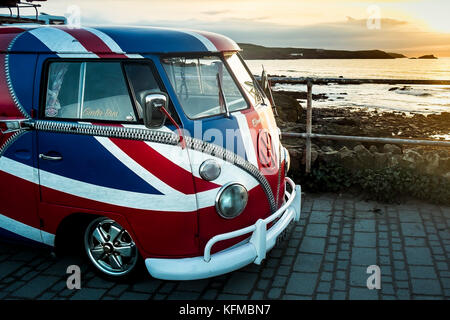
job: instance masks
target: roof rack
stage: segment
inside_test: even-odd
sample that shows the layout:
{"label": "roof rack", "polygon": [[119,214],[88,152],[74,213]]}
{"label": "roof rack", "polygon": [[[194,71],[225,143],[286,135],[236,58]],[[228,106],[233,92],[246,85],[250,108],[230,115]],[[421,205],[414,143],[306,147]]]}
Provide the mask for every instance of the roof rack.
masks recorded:
{"label": "roof rack", "polygon": [[[42,6],[39,4],[35,4],[32,2],[43,2],[48,0],[24,0],[27,2],[23,2],[19,0],[2,0],[0,3],[0,8],[9,8],[10,16],[4,15],[0,15],[0,24],[26,23],[32,23],[45,24],[45,21],[41,21],[39,18],[38,8]],[[20,16],[20,8],[35,8],[35,18],[25,17]],[[14,17],[12,8],[16,8],[16,13]]]}

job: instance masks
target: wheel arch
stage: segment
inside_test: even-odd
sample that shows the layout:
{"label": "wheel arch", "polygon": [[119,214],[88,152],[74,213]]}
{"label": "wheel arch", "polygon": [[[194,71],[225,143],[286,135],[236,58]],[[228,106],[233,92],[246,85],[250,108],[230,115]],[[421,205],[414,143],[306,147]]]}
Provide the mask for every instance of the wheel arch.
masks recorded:
{"label": "wheel arch", "polygon": [[[82,247],[81,242],[84,229],[92,220],[101,216],[101,215],[89,213],[81,212],[75,212],[63,218],[58,225],[55,235],[55,243],[54,241],[55,253],[58,255],[64,255],[66,249],[72,252],[71,248],[81,252]],[[77,239],[77,242],[72,240]]]}
{"label": "wheel arch", "polygon": [[[79,250],[83,248],[83,236],[85,229],[91,221],[97,218],[102,217],[113,219],[125,228],[132,236],[137,246],[139,253],[142,254],[142,249],[134,231],[127,219],[123,215],[119,214],[102,212],[86,212],[80,211],[78,212],[74,212],[65,216],[58,224],[55,235],[54,250],[57,255],[63,255],[65,250],[72,252],[71,249]],[[78,241],[73,241],[75,239]]]}

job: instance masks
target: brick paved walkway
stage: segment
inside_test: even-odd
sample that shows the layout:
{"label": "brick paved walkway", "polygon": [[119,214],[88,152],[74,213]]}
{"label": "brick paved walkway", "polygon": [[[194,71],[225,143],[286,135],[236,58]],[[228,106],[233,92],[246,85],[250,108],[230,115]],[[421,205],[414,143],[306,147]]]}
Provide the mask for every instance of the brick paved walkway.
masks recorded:
{"label": "brick paved walkway", "polygon": [[[340,197],[333,194],[305,195],[301,221],[294,227],[286,240],[275,247],[261,266],[252,265],[227,275],[205,280],[181,282],[155,280],[144,274],[141,279],[129,284],[108,282],[98,277],[78,258],[55,259],[49,252],[0,243],[0,299],[307,299],[450,299],[450,208],[413,201],[400,205],[388,205],[362,201],[346,195]],[[72,264],[80,264],[82,269],[82,290],[68,290],[66,286],[66,267]],[[368,265],[378,264],[381,269],[381,290],[369,290],[366,286]]]}

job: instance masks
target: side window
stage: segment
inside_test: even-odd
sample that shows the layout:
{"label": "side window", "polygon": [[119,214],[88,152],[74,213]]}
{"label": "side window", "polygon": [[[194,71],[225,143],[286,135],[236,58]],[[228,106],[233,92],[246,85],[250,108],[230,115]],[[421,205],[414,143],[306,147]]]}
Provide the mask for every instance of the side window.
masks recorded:
{"label": "side window", "polygon": [[227,61],[234,73],[238,81],[241,85],[245,92],[245,93],[253,105],[256,106],[264,102],[264,96],[260,89],[258,85],[254,80],[251,75],[247,70],[241,59],[239,57],[237,53],[236,53],[226,56]]}
{"label": "side window", "polygon": [[139,118],[143,118],[143,109],[145,105],[145,96],[152,93],[162,91],[158,84],[153,74],[153,72],[149,64],[145,63],[133,62],[128,62],[124,64],[125,70],[134,94],[136,107],[138,114]]}
{"label": "side window", "polygon": [[[197,58],[174,57],[161,59],[161,61],[180,102],[187,116],[192,119],[196,119],[204,117],[216,115],[224,113],[224,104],[230,112],[245,109],[249,106],[240,91],[237,85],[220,58],[216,56],[206,56]],[[224,100],[226,101],[222,101],[222,93]]]}
{"label": "side window", "polygon": [[132,122],[136,121],[136,117],[120,62],[52,62],[49,67],[45,112],[45,117],[56,118],[71,119],[104,120],[127,122]]}
{"label": "side window", "polygon": [[52,63],[49,67],[45,113],[46,117],[62,117],[63,112],[66,112],[73,109],[75,114],[78,109],[79,88],[80,76],[80,63],[65,63]]}

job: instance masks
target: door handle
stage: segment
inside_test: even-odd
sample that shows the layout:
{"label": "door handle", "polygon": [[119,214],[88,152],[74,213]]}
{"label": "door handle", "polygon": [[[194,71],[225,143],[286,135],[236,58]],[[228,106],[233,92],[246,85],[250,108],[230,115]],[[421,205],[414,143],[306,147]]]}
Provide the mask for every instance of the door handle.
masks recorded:
{"label": "door handle", "polygon": [[51,156],[43,154],[39,154],[39,158],[43,160],[55,161],[59,161],[63,159],[63,157],[61,156]]}

